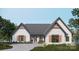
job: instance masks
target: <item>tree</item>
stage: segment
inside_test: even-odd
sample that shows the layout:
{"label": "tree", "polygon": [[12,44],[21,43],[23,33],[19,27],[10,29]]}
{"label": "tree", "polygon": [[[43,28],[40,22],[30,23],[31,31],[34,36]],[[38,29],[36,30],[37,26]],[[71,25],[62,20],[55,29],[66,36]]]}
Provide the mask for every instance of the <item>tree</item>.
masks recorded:
{"label": "tree", "polygon": [[72,10],[72,15],[76,17],[74,18],[79,18],[79,8],[76,8]]}
{"label": "tree", "polygon": [[69,21],[69,28],[70,26],[73,31],[74,35],[74,39],[77,39],[78,41],[79,37],[79,8],[76,8],[71,11],[71,12],[74,17],[75,18],[71,18]]}
{"label": "tree", "polygon": [[10,41],[11,41],[12,32],[14,31],[16,27],[15,28],[15,24],[10,22],[10,20],[5,19],[0,16],[0,40],[3,41],[1,40],[5,41],[3,40]]}

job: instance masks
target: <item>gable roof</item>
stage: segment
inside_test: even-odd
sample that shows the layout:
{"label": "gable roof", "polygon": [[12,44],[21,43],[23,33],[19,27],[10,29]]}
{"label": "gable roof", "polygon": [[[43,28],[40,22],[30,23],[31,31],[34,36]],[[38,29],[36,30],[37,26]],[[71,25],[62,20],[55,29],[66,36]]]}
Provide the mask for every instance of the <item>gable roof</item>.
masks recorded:
{"label": "gable roof", "polygon": [[57,23],[57,24],[60,28],[65,34],[67,34],[63,29],[62,27],[61,29],[61,27],[57,22],[59,19],[64,25],[64,27],[65,25],[67,29],[72,33],[71,31],[67,26],[61,19],[59,16],[52,24],[25,24],[21,23],[14,32],[14,33],[18,30],[20,26],[24,26],[25,29],[32,35],[45,35],[53,28],[56,23]]}
{"label": "gable roof", "polygon": [[72,32],[68,27],[62,20],[60,17],[57,18],[65,25],[68,30],[72,33]]}
{"label": "gable roof", "polygon": [[53,28],[53,26],[57,23],[58,25],[61,29],[66,35],[67,33],[62,29],[64,28],[61,28],[61,26],[56,22],[60,20],[64,25],[71,33],[72,35],[72,32],[68,27],[62,20],[59,16],[51,25],[50,28],[44,33],[46,34],[51,30],[49,29]]}
{"label": "gable roof", "polygon": [[23,26],[25,29],[26,30],[29,32],[29,31],[26,26],[22,23],[21,23],[12,34],[13,36],[15,32],[16,34],[17,30],[21,27],[19,26]]}

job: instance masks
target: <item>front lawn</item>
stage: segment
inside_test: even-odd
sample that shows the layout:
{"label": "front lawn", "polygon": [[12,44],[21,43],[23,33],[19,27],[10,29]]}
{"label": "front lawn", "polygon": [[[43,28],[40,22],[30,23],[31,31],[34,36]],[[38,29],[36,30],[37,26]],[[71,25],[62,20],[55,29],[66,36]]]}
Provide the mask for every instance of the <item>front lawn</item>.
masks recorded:
{"label": "front lawn", "polygon": [[79,45],[74,46],[62,44],[63,45],[49,45],[45,47],[36,47],[30,51],[79,51]]}
{"label": "front lawn", "polygon": [[13,47],[8,44],[3,44],[5,43],[2,44],[1,42],[0,46],[0,50],[7,49],[8,49],[12,48]]}

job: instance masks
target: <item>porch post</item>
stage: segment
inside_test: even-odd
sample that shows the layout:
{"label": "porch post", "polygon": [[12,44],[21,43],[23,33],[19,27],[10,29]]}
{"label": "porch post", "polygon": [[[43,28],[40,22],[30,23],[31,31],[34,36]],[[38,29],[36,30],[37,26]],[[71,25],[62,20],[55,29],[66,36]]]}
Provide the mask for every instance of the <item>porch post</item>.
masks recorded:
{"label": "porch post", "polygon": [[39,42],[39,37],[37,37],[37,42]]}
{"label": "porch post", "polygon": [[44,37],[44,43],[45,41],[45,35]]}

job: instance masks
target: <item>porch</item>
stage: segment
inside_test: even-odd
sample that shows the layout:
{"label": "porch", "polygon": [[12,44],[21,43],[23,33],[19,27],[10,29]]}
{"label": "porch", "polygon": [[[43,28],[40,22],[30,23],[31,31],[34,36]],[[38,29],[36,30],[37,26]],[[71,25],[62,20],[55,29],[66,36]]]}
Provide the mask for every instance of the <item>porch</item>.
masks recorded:
{"label": "porch", "polygon": [[40,43],[46,42],[45,41],[45,36],[41,35],[31,35],[30,39],[32,43],[37,43],[35,42]]}

